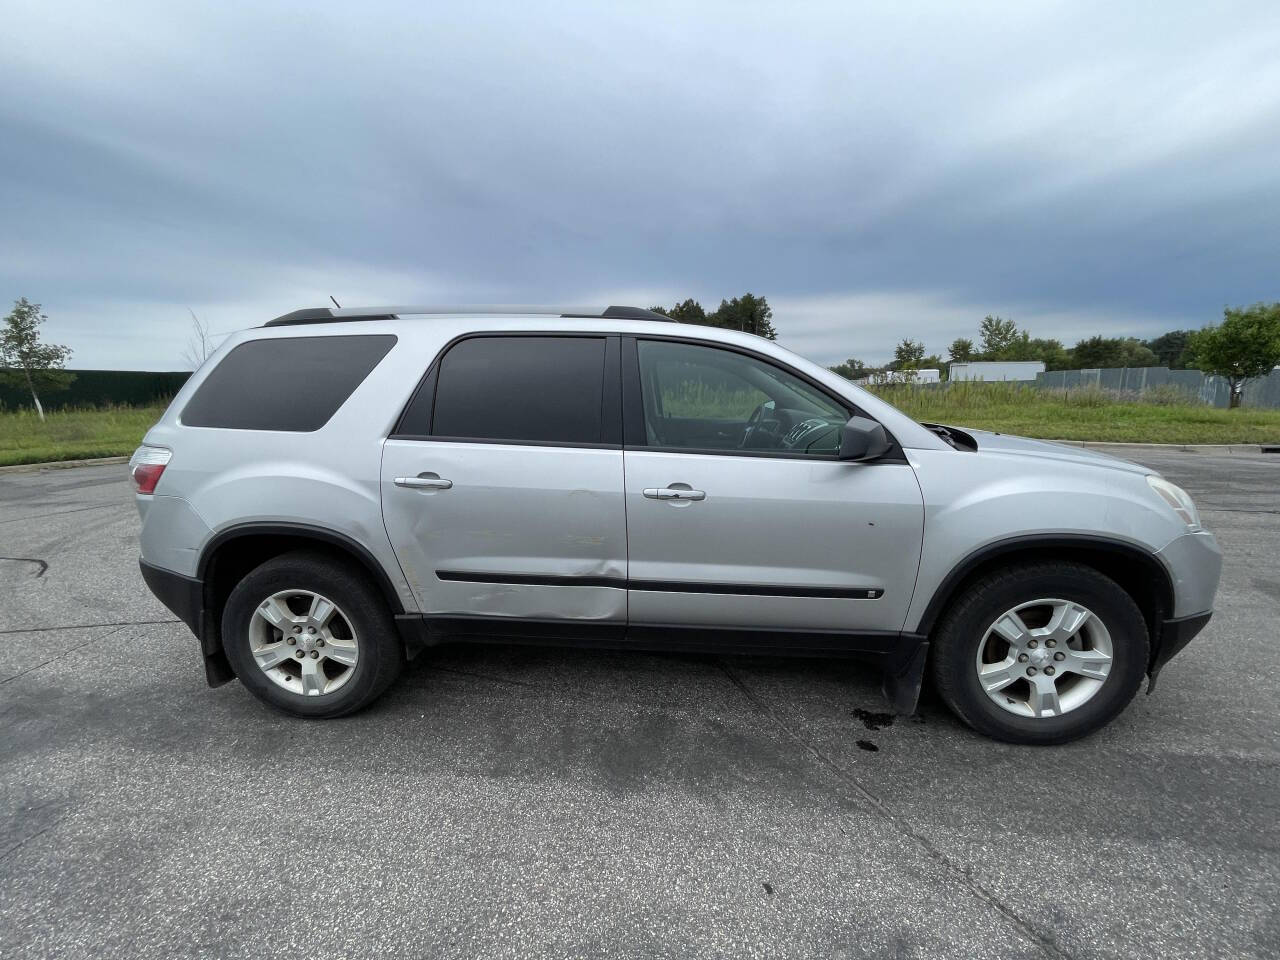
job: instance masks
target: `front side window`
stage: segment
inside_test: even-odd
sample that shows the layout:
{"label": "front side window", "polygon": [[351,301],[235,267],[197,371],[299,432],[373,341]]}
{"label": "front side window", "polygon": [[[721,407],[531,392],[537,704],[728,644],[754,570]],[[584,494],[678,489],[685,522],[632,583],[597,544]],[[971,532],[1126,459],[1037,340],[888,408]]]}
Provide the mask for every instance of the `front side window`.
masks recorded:
{"label": "front side window", "polygon": [[[447,351],[436,370],[430,432],[430,436],[508,442],[591,444],[602,442],[602,407],[604,394],[606,339],[599,337],[482,336],[461,341]],[[417,398],[406,413],[405,421],[414,419]],[[407,432],[425,432],[418,428]]]}
{"label": "front side window", "polygon": [[838,452],[840,429],[850,415],[844,407],[803,380],[767,362],[734,351],[684,343],[640,339],[637,344],[647,445],[708,451],[735,450],[799,455],[832,456]]}

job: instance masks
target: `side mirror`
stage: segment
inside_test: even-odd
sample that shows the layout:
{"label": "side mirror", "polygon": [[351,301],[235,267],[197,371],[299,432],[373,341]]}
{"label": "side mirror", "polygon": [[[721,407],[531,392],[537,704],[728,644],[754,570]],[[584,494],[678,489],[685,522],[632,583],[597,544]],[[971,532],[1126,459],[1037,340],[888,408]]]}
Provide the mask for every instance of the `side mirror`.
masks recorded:
{"label": "side mirror", "polygon": [[841,438],[838,459],[845,461],[865,462],[877,459],[885,455],[891,448],[891,444],[881,424],[866,417],[854,416],[841,429]]}

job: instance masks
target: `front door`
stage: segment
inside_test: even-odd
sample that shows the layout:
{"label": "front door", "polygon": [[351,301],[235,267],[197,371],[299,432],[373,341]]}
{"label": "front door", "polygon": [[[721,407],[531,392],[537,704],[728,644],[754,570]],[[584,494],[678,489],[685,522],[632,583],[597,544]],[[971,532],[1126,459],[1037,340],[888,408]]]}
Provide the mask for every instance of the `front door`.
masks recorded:
{"label": "front door", "polygon": [[451,345],[428,373],[396,431],[385,443],[381,477],[383,514],[389,538],[422,611],[451,630],[471,618],[478,632],[493,632],[495,617],[547,627],[548,636],[560,632],[556,624],[582,621],[585,626],[624,628],[626,615],[626,542],[618,386],[618,337],[559,335],[476,335]]}
{"label": "front door", "polygon": [[764,357],[734,349],[671,339],[638,338],[626,341],[624,369],[628,427],[625,472],[629,565],[629,619],[633,628],[719,626],[750,630],[897,632],[903,627],[918,568],[923,528],[923,499],[912,468],[902,458],[867,464],[836,460],[840,428],[854,411],[818,386]]}

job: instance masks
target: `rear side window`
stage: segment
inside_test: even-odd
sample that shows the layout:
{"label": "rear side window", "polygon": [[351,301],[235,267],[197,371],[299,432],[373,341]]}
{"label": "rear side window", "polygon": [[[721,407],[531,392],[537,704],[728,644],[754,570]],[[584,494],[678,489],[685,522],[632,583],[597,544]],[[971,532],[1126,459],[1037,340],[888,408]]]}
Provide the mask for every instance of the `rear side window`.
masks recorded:
{"label": "rear side window", "polygon": [[180,416],[185,426],[278,431],[309,432],[322,428],[397,341],[393,334],[258,339],[235,347],[202,382]]}
{"label": "rear side window", "polygon": [[406,411],[400,430],[401,434],[512,442],[584,444],[603,443],[604,417],[606,337],[483,336],[463,340],[449,349]]}

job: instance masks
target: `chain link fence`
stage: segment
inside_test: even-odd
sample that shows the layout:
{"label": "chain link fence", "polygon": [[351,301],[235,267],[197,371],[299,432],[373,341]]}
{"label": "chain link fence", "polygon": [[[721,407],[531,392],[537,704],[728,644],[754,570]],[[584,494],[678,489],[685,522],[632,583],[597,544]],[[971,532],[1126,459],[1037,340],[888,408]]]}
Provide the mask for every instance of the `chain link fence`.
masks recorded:
{"label": "chain link fence", "polygon": [[[1094,388],[1140,395],[1154,389],[1177,390],[1192,399],[1216,407],[1225,408],[1229,406],[1230,389],[1228,381],[1223,377],[1205,374],[1197,370],[1172,370],[1166,367],[1144,367],[1140,368],[1102,368],[1044,372],[1037,375],[1036,386],[1041,389],[1066,391],[1083,388]],[[1280,409],[1280,368],[1263,378],[1252,379],[1243,390],[1243,404],[1248,407]]]}

